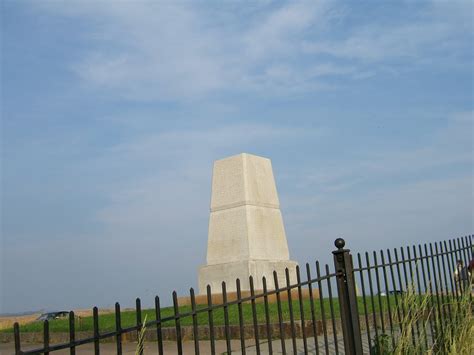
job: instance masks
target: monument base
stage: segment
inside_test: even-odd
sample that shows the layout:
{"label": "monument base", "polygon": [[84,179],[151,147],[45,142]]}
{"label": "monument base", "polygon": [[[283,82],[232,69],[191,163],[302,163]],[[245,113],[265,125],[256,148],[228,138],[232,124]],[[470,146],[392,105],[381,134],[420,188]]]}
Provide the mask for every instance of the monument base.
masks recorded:
{"label": "monument base", "polygon": [[[195,295],[195,303],[198,305],[208,305],[208,299],[206,294]],[[220,293],[214,293],[211,296],[212,305],[216,305],[223,304],[223,295]],[[192,305],[190,296],[177,297],[179,306],[190,306]],[[260,295],[264,294],[262,290],[255,290],[255,294],[257,297],[254,303],[264,303],[264,298]],[[310,298],[309,288],[301,288],[301,295],[303,300],[309,300]],[[227,302],[233,302],[238,300],[236,292],[230,292],[226,294],[227,298]],[[319,299],[319,289],[313,285],[312,292],[313,300]],[[292,300],[299,300],[299,292],[297,288],[291,290]],[[276,294],[272,294],[268,295],[267,300],[269,303],[273,303],[277,302]],[[286,291],[280,294],[280,301],[284,302],[288,300],[288,292]],[[250,291],[241,291],[241,298],[248,298],[251,296]],[[248,300],[244,304],[250,303]]]}
{"label": "monument base", "polygon": [[282,261],[260,260],[249,260],[242,261],[218,264],[214,264],[202,266],[199,270],[199,294],[206,294],[207,285],[211,285],[211,293],[222,293],[222,281],[225,281],[227,292],[236,292],[236,278],[240,278],[241,290],[246,291],[250,290],[249,280],[249,276],[253,276],[254,282],[254,290],[263,290],[262,276],[266,278],[267,290],[275,289],[273,271],[276,271],[278,276],[278,284],[280,288],[286,286],[285,268],[289,268],[290,284],[296,284],[296,270],[297,262],[289,260]]}

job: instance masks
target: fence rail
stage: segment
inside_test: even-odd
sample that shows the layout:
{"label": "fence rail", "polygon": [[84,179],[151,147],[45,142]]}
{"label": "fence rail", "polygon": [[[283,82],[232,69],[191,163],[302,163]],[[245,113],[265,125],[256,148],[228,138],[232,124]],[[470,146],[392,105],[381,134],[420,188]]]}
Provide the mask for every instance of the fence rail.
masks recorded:
{"label": "fence rail", "polygon": [[[312,276],[312,267],[307,263],[304,276],[298,266],[296,270],[296,283],[289,283],[294,279],[286,268],[285,285],[279,285],[277,272],[273,273],[274,290],[267,287],[267,279],[263,277],[263,290],[255,290],[253,277],[249,277],[250,295],[242,296],[240,280],[236,280],[236,297],[230,301],[225,282],[221,284],[222,302],[213,303],[213,290],[207,286],[207,304],[197,304],[194,289],[190,289],[190,307],[180,306],[176,291],[172,293],[173,307],[163,308],[160,304],[160,297],[155,297],[154,311],[142,311],[141,302],[137,297],[133,323],[121,319],[124,315],[119,304],[115,304],[114,325],[99,330],[100,322],[98,308],[94,306],[92,314],[92,328],[87,336],[81,338],[74,312],[69,313],[67,342],[54,343],[49,321],[44,321],[42,331],[43,347],[26,350],[22,343],[22,337],[27,334],[28,326],[21,332],[20,325],[15,323],[13,329],[16,355],[25,354],[43,354],[66,349],[74,355],[77,347],[87,344],[93,345],[95,354],[99,354],[104,341],[115,341],[117,354],[122,354],[125,338],[139,339],[141,330],[146,329],[145,338],[156,341],[156,350],[159,355],[166,353],[165,341],[172,340],[177,353],[182,355],[184,341],[192,341],[194,354],[200,354],[203,348],[212,354],[216,354],[216,343],[220,342],[228,354],[235,351],[245,354],[248,350],[255,354],[279,352],[286,353],[347,354],[380,353],[380,339],[388,335],[393,347],[397,338],[403,331],[411,331],[413,342],[424,342],[427,347],[435,343],[437,334],[443,333],[443,321],[437,323],[436,319],[446,320],[453,317],[452,307],[460,307],[458,301],[469,289],[469,300],[472,307],[471,284],[468,268],[473,258],[472,234],[466,237],[421,245],[363,254],[357,253],[355,266],[350,251],[344,248],[345,240],[337,239],[335,244],[333,272],[328,264],[322,268],[318,261],[315,265],[316,277]],[[414,302],[420,302],[421,297],[427,297],[428,309],[426,318],[419,318],[410,324],[410,329],[404,330],[402,320],[413,311],[406,304],[407,294],[414,294]],[[144,314],[155,319],[144,319]]]}

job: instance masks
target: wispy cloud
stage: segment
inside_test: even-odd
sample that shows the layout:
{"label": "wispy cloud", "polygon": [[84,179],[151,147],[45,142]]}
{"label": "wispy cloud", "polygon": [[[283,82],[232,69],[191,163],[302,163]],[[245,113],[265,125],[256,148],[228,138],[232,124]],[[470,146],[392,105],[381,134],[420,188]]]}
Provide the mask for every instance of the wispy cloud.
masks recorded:
{"label": "wispy cloud", "polygon": [[[317,90],[331,89],[335,84],[330,80],[341,76],[349,80],[362,80],[373,76],[377,70],[359,64],[385,61],[384,67],[397,60],[421,61],[422,54],[428,52],[436,53],[449,46],[456,50],[456,37],[462,34],[465,27],[460,26],[461,12],[450,9],[450,16],[440,17],[438,6],[428,5],[419,10],[422,21],[415,18],[395,23],[354,26],[347,35],[333,36],[347,20],[349,11],[337,2],[317,1],[303,1],[280,4],[263,3],[244,9],[220,6],[207,9],[189,4],[170,2],[149,2],[127,3],[117,7],[103,1],[95,4],[79,2],[48,6],[70,16],[82,16],[90,21],[88,36],[94,46],[74,65],[74,69],[85,85],[116,93],[123,97],[134,100],[193,100],[224,92],[250,92],[265,96],[311,92]],[[349,61],[341,64],[340,59]]]}
{"label": "wispy cloud", "polygon": [[365,153],[363,158],[352,161],[347,161],[343,163],[339,160],[334,164],[314,168],[310,167],[303,171],[296,171],[293,176],[288,176],[294,183],[306,188],[318,191],[323,194],[334,191],[351,191],[356,185],[367,184],[383,184],[387,189],[390,184],[399,184],[402,177],[409,180],[430,179],[428,171],[437,171],[439,176],[448,176],[453,166],[465,166],[474,165],[474,153],[472,147],[472,131],[474,127],[472,119],[473,115],[471,111],[450,113],[445,118],[444,124],[430,135],[426,142],[410,147],[398,147]]}
{"label": "wispy cloud", "polygon": [[426,3],[424,8],[417,8],[415,12],[411,14],[411,20],[394,22],[389,20],[385,23],[376,21],[372,23],[354,28],[339,40],[330,40],[304,41],[303,46],[303,51],[319,55],[324,54],[347,60],[354,60],[368,64],[381,63],[388,65],[402,61],[405,66],[426,62],[427,53],[433,56],[432,61],[440,60],[435,57],[441,54],[442,59],[446,59],[446,53],[451,52],[447,57],[456,57],[462,50],[464,46],[462,38],[472,37],[472,19],[467,14],[472,11],[472,3],[459,1],[455,3],[444,4],[440,2]]}
{"label": "wispy cloud", "polygon": [[418,59],[423,51],[428,50],[445,49],[439,47],[445,47],[448,40],[456,35],[457,31],[447,24],[431,23],[425,24],[407,24],[390,28],[382,26],[368,26],[365,28],[357,30],[346,39],[339,41],[324,41],[313,43],[305,43],[303,47],[305,51],[318,54],[327,54],[337,57],[360,60],[366,62],[379,62],[383,60],[395,60],[399,59],[412,60]]}
{"label": "wispy cloud", "polygon": [[[329,17],[330,3],[326,1],[313,2],[305,1],[292,2],[270,11],[265,11],[254,19],[250,25],[251,27],[243,33],[243,48],[245,51],[245,57],[250,58],[251,62],[265,61],[273,57],[277,59],[294,55],[298,48],[299,43],[310,27],[312,31],[319,28],[322,28],[328,24]],[[235,34],[237,38],[239,34]]]}

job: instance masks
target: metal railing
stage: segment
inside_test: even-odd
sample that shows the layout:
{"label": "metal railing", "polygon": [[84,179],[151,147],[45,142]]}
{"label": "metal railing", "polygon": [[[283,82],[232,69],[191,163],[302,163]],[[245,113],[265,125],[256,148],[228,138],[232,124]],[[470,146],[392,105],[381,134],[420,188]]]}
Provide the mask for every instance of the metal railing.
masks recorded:
{"label": "metal railing", "polygon": [[[322,271],[319,262],[315,263],[316,277],[311,276],[312,268],[307,264],[303,280],[300,268],[296,266],[296,283],[291,284],[288,268],[285,274],[286,285],[279,285],[277,272],[273,273],[274,289],[269,289],[264,276],[262,290],[255,290],[253,277],[249,277],[250,291],[243,295],[240,280],[236,280],[236,294],[229,299],[226,284],[222,282],[222,300],[213,303],[213,290],[208,286],[204,304],[198,304],[194,290],[190,289],[190,307],[180,307],[176,291],[172,293],[173,307],[164,308],[160,304],[160,298],[155,296],[154,319],[144,322],[141,301],[137,298],[133,325],[123,323],[120,305],[115,303],[114,329],[99,329],[99,314],[97,306],[93,308],[91,335],[79,338],[83,332],[77,332],[77,322],[74,312],[69,312],[68,341],[56,343],[51,341],[50,322],[44,320],[42,332],[43,346],[26,350],[22,343],[22,336],[19,323],[15,323],[13,329],[16,355],[46,353],[67,349],[74,355],[77,347],[93,343],[94,354],[99,354],[104,342],[115,341],[117,354],[122,354],[124,341],[136,340],[140,331],[145,327],[147,339],[156,341],[156,350],[160,355],[166,353],[165,341],[174,341],[174,351],[183,354],[183,342],[193,342],[193,352],[199,355],[205,346],[206,353],[215,354],[217,341],[229,355],[233,350],[245,354],[249,347],[257,354],[279,352],[285,353],[331,353],[360,354],[370,352],[377,346],[377,339],[384,334],[390,334],[393,344],[400,329],[400,320],[407,311],[401,303],[405,293],[411,289],[419,295],[430,295],[430,318],[435,314],[443,318],[450,317],[450,300],[461,297],[462,290],[472,286],[462,281],[458,271],[467,267],[473,258],[472,235],[462,238],[397,249],[369,253],[357,254],[357,266],[353,265],[353,257],[342,239],[335,240],[334,271],[327,264]],[[432,337],[420,337],[420,324],[416,321],[412,326],[413,340],[419,339],[427,343],[434,341]],[[438,324],[429,319],[430,335],[442,331],[442,323]]]}
{"label": "metal railing", "polygon": [[[474,258],[472,239],[472,235],[462,238],[390,250],[373,252],[371,257],[370,253],[365,252],[365,263],[360,253],[357,254],[358,266],[352,270],[358,277],[361,288],[361,295],[364,308],[363,316],[360,321],[365,323],[367,342],[373,347],[377,346],[376,340],[382,335],[389,334],[394,348],[397,336],[402,330],[403,320],[410,317],[410,305],[404,304],[403,299],[407,293],[413,293],[412,302],[421,302],[420,298],[424,297],[428,304],[425,317],[420,317],[410,323],[411,339],[413,343],[420,341],[424,342],[427,348],[434,345],[438,334],[443,333],[443,325],[450,321],[452,313],[451,306],[458,305],[462,297],[468,296],[472,308],[472,279],[468,268]],[[374,308],[378,305],[378,312],[367,312],[368,304]],[[383,291],[392,288],[392,293]]]}

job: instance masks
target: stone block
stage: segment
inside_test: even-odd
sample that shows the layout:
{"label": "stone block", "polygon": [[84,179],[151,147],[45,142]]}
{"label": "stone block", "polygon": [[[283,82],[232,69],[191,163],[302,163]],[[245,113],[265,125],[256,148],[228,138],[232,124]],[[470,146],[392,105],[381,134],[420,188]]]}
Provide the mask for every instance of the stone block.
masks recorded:
{"label": "stone block", "polygon": [[248,278],[251,274],[254,278],[256,289],[261,288],[262,277],[266,276],[268,288],[273,288],[273,270],[277,271],[279,281],[281,285],[285,284],[284,270],[288,267],[293,281],[295,273],[296,262],[289,260],[289,253],[283,221],[279,205],[279,201],[270,159],[244,153],[224,159],[218,160],[214,163],[207,254],[207,264],[199,269],[199,289],[201,294],[206,292],[206,287],[208,283],[215,292],[221,292],[221,282],[226,281],[228,291],[235,291],[235,281],[237,277],[241,280],[242,290],[249,290]]}

